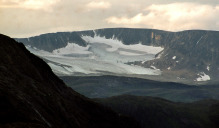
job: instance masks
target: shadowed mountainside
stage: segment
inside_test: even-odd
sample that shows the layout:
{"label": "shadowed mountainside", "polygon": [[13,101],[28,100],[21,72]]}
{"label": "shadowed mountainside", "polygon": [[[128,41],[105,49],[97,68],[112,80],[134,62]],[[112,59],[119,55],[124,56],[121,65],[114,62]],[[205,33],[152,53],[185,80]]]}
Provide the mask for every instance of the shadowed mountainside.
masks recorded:
{"label": "shadowed mountainside", "polygon": [[219,95],[218,93],[219,89],[219,85],[205,85],[199,86],[189,85],[171,82],[163,82],[155,81],[144,79],[130,77],[116,76],[82,76],[84,77],[78,76],[60,76],[61,79],[69,86],[78,92],[88,97],[93,98],[102,98],[126,94],[140,96],[150,96],[159,97],[173,101],[180,102],[189,102],[201,100],[206,99],[219,99]]}
{"label": "shadowed mountainside", "polygon": [[180,103],[172,102],[158,98],[148,97],[135,96],[127,95],[121,95],[123,96],[118,96],[102,99],[94,99],[98,102],[110,107],[118,113],[123,114],[134,117],[137,121],[141,124],[142,128],[219,128],[219,101],[213,100],[204,100],[196,102],[190,103]]}
{"label": "shadowed mountainside", "polygon": [[54,74],[49,66],[41,59],[27,51],[24,45],[6,36],[0,34],[0,104],[0,128],[8,127],[19,128],[24,127],[37,128],[41,127],[44,128],[48,127],[55,128],[68,128],[72,127],[77,128],[112,128],[116,127],[121,128],[134,128],[138,127],[137,123],[130,118],[117,115],[117,114],[110,109],[96,103],[74,91],[69,87],[68,87]]}

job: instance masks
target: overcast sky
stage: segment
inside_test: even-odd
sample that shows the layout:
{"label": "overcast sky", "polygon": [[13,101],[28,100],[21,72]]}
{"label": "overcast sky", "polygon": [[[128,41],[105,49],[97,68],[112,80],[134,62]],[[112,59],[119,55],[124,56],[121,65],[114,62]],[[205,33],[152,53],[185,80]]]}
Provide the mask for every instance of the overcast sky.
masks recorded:
{"label": "overcast sky", "polygon": [[13,37],[27,37],[44,33],[63,31],[71,31],[86,30],[104,28],[120,27],[137,28],[149,28],[173,31],[178,31],[192,29],[200,29],[215,30],[219,31],[219,0],[148,0],[0,0],[0,33]]}

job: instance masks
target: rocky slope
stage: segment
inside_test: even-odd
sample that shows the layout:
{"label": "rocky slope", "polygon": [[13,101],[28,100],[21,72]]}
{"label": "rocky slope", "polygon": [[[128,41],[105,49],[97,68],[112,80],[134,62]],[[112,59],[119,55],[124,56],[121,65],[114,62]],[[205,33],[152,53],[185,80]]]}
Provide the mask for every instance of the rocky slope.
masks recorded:
{"label": "rocky slope", "polygon": [[148,29],[140,29],[118,28],[110,28],[108,29],[100,29],[93,31],[67,32],[46,34],[34,37],[19,39],[15,39],[27,45],[51,52],[55,49],[63,47],[67,45],[67,42],[79,44],[81,46],[86,46],[87,42],[81,38],[84,36],[89,36],[93,37],[97,35],[101,37],[105,37],[107,39],[116,39],[123,42],[124,45],[136,44],[140,43],[144,45],[153,46],[159,46],[164,48],[164,50],[157,54],[157,58],[149,61],[137,61],[129,62],[130,66],[132,64],[148,68],[156,68],[162,70],[162,75],[158,78],[152,78],[159,80],[181,82],[187,83],[191,83],[195,84],[199,82],[206,84],[204,81],[214,83],[218,83],[219,69],[219,31],[192,30],[177,32],[170,32],[158,30]]}
{"label": "rocky slope", "polygon": [[89,99],[72,90],[71,88],[66,86],[56,75],[54,75],[50,67],[41,59],[27,51],[23,44],[15,42],[16,41],[4,35],[0,35],[0,105],[0,128],[19,128],[23,127],[38,128],[42,127],[43,128],[49,127],[54,128],[113,128],[117,127],[120,128],[134,128],[138,127],[137,123],[133,120],[127,117],[120,116],[108,108],[93,102]]}

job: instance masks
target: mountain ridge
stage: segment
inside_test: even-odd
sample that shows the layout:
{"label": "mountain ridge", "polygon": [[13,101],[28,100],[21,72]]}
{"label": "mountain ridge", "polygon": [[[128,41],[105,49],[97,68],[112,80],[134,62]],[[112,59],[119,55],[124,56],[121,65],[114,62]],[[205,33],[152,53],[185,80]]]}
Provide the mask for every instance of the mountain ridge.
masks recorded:
{"label": "mountain ridge", "polygon": [[208,99],[190,103],[173,102],[159,98],[153,97],[141,96],[123,95],[115,96],[107,98],[97,99],[93,99],[96,101],[110,107],[117,112],[123,114],[128,115],[133,117],[140,123],[142,128],[216,128],[219,126],[218,119],[218,109],[219,101],[215,100]]}
{"label": "mountain ridge", "polygon": [[26,45],[51,52],[56,49],[66,46],[68,42],[77,44],[84,47],[89,44],[84,40],[83,40],[82,36],[90,36],[92,39],[96,36],[105,38],[106,39],[114,39],[120,41],[125,45],[130,46],[128,45],[140,44],[148,46],[156,46],[164,48],[164,50],[156,55],[160,57],[158,58],[147,61],[133,61],[126,64],[132,65],[131,64],[139,66],[146,68],[150,68],[155,67],[163,72],[164,79],[176,82],[186,82],[186,80],[192,83],[209,83],[207,81],[212,81],[218,84],[219,56],[219,44],[217,43],[219,40],[219,31],[199,30],[189,30],[177,32],[171,32],[153,29],[145,29],[123,28],[107,28],[105,29],[101,29],[85,31],[78,31],[62,33],[45,34],[40,36],[20,39],[16,39],[17,41],[22,42]]}
{"label": "mountain ridge", "polygon": [[1,101],[0,106],[0,114],[1,118],[0,123],[0,127],[7,128],[18,127],[25,127],[36,128],[40,127],[45,128],[49,127],[58,128],[62,127],[65,128],[73,127],[80,128],[109,127],[107,128],[116,127],[120,128],[125,127],[132,127],[130,128],[138,127],[138,125],[135,121],[128,117],[119,116],[119,115],[108,108],[94,102],[73,90],[69,87],[53,73],[51,69],[43,60],[29,52],[24,45],[15,41],[15,40],[0,34],[0,97]]}
{"label": "mountain ridge", "polygon": [[187,102],[185,103],[206,99],[219,99],[219,96],[217,92],[218,92],[219,88],[218,84],[212,85],[204,85],[200,86],[192,85],[188,85],[180,83],[168,82],[164,82],[144,79],[131,77],[117,76],[112,76],[108,75],[108,76],[104,75],[106,76],[60,76],[61,79],[70,87],[84,95],[91,98],[106,98],[114,96],[123,95],[146,96],[160,97],[161,98],[176,102]]}

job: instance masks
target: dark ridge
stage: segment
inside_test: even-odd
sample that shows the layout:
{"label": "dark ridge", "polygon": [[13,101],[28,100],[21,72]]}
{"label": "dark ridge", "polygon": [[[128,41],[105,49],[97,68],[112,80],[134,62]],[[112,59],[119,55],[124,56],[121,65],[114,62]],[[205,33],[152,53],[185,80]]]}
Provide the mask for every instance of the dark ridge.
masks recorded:
{"label": "dark ridge", "polygon": [[117,112],[125,115],[134,117],[141,125],[142,128],[218,128],[219,126],[219,101],[215,100],[207,99],[209,100],[203,100],[191,103],[185,103],[173,102],[169,101],[159,98],[149,97],[137,96],[125,95],[120,96],[116,96],[108,98],[99,99],[95,99],[96,101],[105,105],[106,106],[110,107]]}
{"label": "dark ridge", "polygon": [[[66,32],[62,32],[43,34],[41,35],[28,38],[16,38],[16,40],[21,42],[25,44],[26,45],[30,45],[39,49],[42,49],[47,51],[51,51],[55,49],[63,47],[67,45],[67,42],[74,43],[78,44],[82,46],[86,46],[86,44],[83,39],[81,39],[82,34],[83,35],[92,36],[92,37],[96,34],[100,36],[105,37],[108,39],[113,37],[119,40],[123,41],[123,43],[128,45],[131,44],[135,44],[140,42],[145,45],[164,46],[169,46],[170,41],[176,41],[175,38],[179,38],[180,35],[189,37],[189,35],[194,34],[196,34],[199,39],[203,34],[208,33],[218,33],[218,31],[196,30],[189,30],[177,32],[172,32],[154,29],[126,28],[103,28],[105,29],[101,29],[82,31]],[[187,41],[188,39],[187,38],[183,38],[183,40]],[[161,37],[163,37],[158,40],[157,36]],[[178,41],[181,42],[181,39]],[[195,35],[194,38],[196,37]]]}
{"label": "dark ridge", "polygon": [[181,84],[183,83],[165,82],[155,81],[151,80],[131,77],[115,76],[111,76],[106,75],[102,76],[60,76],[60,77],[67,85],[71,87],[78,92],[79,92],[84,95],[91,98],[102,98],[114,96],[119,95],[127,94],[139,96],[148,96],[159,97],[173,101],[180,102],[191,102],[204,99],[219,99],[219,93],[218,95],[219,88],[218,84],[214,85],[204,85],[200,86]]}
{"label": "dark ridge", "polygon": [[3,128],[40,128],[45,128],[49,127],[56,128],[117,128],[135,128],[140,126],[131,118],[119,115],[107,107],[100,105],[81,95],[65,85],[51,70],[51,68],[41,59],[32,54],[26,50],[24,45],[15,41],[15,40],[0,34],[0,104],[0,127]]}
{"label": "dark ridge", "polygon": [[59,32],[55,33],[52,33],[44,34],[37,36],[28,38],[24,38],[16,39],[16,40],[25,44],[25,45],[29,45],[36,48],[45,50],[50,52],[54,50],[59,48],[64,47],[68,44],[66,43],[75,43],[82,46],[86,46],[86,42],[85,41],[81,39],[80,34],[79,36],[77,32]]}

